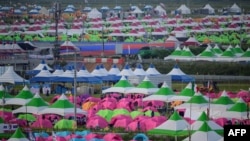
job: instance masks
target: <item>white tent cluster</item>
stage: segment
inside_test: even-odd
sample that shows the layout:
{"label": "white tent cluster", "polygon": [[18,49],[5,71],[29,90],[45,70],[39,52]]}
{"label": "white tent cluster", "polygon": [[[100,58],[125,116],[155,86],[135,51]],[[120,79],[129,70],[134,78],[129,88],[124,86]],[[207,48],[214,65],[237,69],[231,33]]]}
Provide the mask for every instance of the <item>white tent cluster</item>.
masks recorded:
{"label": "white tent cluster", "polygon": [[240,46],[238,45],[237,44],[234,48],[232,45],[230,45],[223,51],[217,44],[213,47],[210,46],[212,45],[208,45],[200,54],[196,55],[193,54],[189,48],[185,46],[181,49],[182,48],[178,47],[168,56],[163,59],[166,60],[171,60],[190,61],[206,61],[225,62],[249,62],[250,60],[250,51],[249,47],[246,51],[242,50]]}

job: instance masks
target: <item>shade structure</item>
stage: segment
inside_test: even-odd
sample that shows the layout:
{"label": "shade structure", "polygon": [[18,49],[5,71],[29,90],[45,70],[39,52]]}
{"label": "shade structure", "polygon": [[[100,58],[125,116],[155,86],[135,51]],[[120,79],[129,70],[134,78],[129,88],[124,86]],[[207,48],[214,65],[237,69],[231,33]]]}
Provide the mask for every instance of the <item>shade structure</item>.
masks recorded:
{"label": "shade structure", "polygon": [[200,127],[198,131],[194,132],[191,136],[189,139],[189,137],[186,138],[182,141],[190,141],[190,139],[191,137],[191,141],[200,141],[202,138],[202,141],[221,141],[219,140],[223,139],[223,137],[211,129],[209,125],[205,122],[204,122],[201,127]]}
{"label": "shade structure", "polygon": [[171,136],[183,136],[188,135],[189,132],[188,131],[189,126],[190,126],[188,122],[181,117],[177,112],[178,111],[174,111],[174,112],[169,119],[160,125],[153,129],[148,131],[149,134],[159,134]]}
{"label": "shade structure", "polygon": [[6,105],[24,105],[31,100],[34,95],[32,94],[27,85],[25,85],[23,89],[17,94],[19,95],[17,95],[13,98],[9,99],[11,100],[6,101]]}
{"label": "shade structure", "polygon": [[198,119],[191,124],[191,130],[196,131],[200,129],[204,123],[205,121],[207,125],[208,123],[208,125],[212,130],[218,132],[216,133],[222,134],[224,129],[223,128],[223,127],[219,125],[214,121],[209,119],[206,113],[203,111]]}
{"label": "shade structure", "polygon": [[23,78],[14,71],[13,66],[9,66],[7,70],[0,76],[0,83],[7,83],[16,84],[20,83],[18,84],[28,83],[29,81]]}
{"label": "shade structure", "polygon": [[126,64],[119,74],[116,75],[120,76],[134,76],[135,75],[128,64]]}
{"label": "shade structure", "polygon": [[54,81],[52,80],[57,78],[55,77],[54,77],[50,71],[44,66],[45,67],[41,70],[39,70],[39,71],[35,76],[30,79],[30,82],[49,82]]}
{"label": "shade structure", "polygon": [[149,95],[154,93],[158,91],[160,89],[158,88],[151,82],[147,76],[145,76],[144,80],[136,87],[128,90],[124,93],[129,94],[135,93],[140,94],[142,94]]}
{"label": "shade structure", "polygon": [[15,134],[11,134],[13,135],[7,140],[10,141],[29,141],[29,140],[22,131],[20,127],[18,127],[14,133]]}
{"label": "shade structure", "polygon": [[141,64],[137,64],[137,66],[133,72],[135,75],[139,76],[143,75],[141,76],[146,76],[147,74],[145,70],[143,68]]}
{"label": "shade structure", "polygon": [[191,83],[187,83],[189,84],[182,90],[181,91],[178,95],[174,95],[176,96],[170,98],[170,101],[187,101],[195,94],[195,90],[194,90],[196,86],[194,85],[196,84],[189,82]]}
{"label": "shade structure", "polygon": [[194,78],[186,74],[181,70],[177,64],[175,64],[174,68],[168,73],[166,74],[172,77],[172,81],[189,82],[193,82],[194,80]]}
{"label": "shade structure", "polygon": [[108,72],[109,75],[116,75],[120,73],[121,72],[119,68],[118,69],[116,64],[113,64],[109,71]]}
{"label": "shade structure", "polygon": [[[74,104],[71,103],[63,93],[58,100],[47,108],[39,112],[38,114],[42,115],[43,114],[55,114],[63,116],[70,114],[74,114],[75,110]],[[86,115],[87,113],[87,112],[81,109],[76,107],[76,114],[82,114]]]}
{"label": "shade structure", "polygon": [[249,109],[247,106],[247,105],[243,100],[242,98],[239,98],[237,102],[230,108],[226,111],[219,113],[216,115],[214,115],[214,118],[224,118],[233,119],[231,118],[243,120],[244,119],[248,119]]}
{"label": "shade structure", "polygon": [[130,84],[130,82],[125,78],[127,77],[123,76],[121,78],[113,87],[109,88],[106,89],[101,92],[104,93],[124,93],[128,90],[134,87],[132,86],[134,85]]}
{"label": "shade structure", "polygon": [[173,90],[169,87],[165,81],[164,80],[163,84],[159,90],[155,93],[151,95],[144,98],[143,97],[143,101],[148,101],[155,100],[167,102],[169,99],[175,95],[175,91],[174,93]]}
{"label": "shade structure", "polygon": [[39,64],[32,70],[27,71],[26,73],[30,75],[34,75],[33,76],[38,74],[41,70],[45,69],[49,71],[53,71],[53,69],[47,65],[48,64],[44,61],[46,60],[41,60],[41,63]]}
{"label": "shade structure", "polygon": [[146,71],[147,75],[160,75],[161,74],[155,67],[152,63],[151,63]]}
{"label": "shade structure", "polygon": [[81,68],[77,73],[77,80],[79,78],[80,79],[84,82],[89,83],[102,83],[102,80],[90,74],[86,68],[84,67],[86,66],[82,66]]}
{"label": "shade structure", "polygon": [[196,92],[188,101],[182,104],[175,107],[175,109],[190,109],[188,108],[193,109],[206,109],[208,106],[208,101],[200,92]]}
{"label": "shade structure", "polygon": [[214,101],[214,102],[210,104],[210,110],[213,111],[219,111],[217,110],[221,111],[225,111],[231,107],[234,106],[232,105],[236,103],[230,98],[225,90],[224,89],[220,97]]}
{"label": "shade structure", "polygon": [[38,114],[38,112],[48,107],[48,103],[43,100],[38,93],[28,102],[28,103],[21,107],[12,111],[14,113],[27,113]]}
{"label": "shade structure", "polygon": [[209,44],[208,47],[198,55],[196,57],[196,62],[197,60],[206,61],[215,61],[215,57],[217,57],[213,51],[212,52],[212,48]]}
{"label": "shade structure", "polygon": [[5,89],[3,85],[0,85],[0,105],[6,104],[5,103],[5,102],[12,98],[14,97],[12,96],[7,92],[6,93]]}

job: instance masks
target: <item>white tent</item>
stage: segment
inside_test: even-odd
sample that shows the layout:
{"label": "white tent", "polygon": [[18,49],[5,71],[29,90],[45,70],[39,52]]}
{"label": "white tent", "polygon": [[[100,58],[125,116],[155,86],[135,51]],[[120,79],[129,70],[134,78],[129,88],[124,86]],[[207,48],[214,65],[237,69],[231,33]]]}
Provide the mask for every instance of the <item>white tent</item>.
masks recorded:
{"label": "white tent", "polygon": [[23,78],[19,75],[13,70],[13,66],[10,66],[5,72],[5,73],[0,76],[0,83],[13,83],[11,84],[20,83],[24,83],[29,81]]}
{"label": "white tent", "polygon": [[190,8],[189,8],[184,4],[182,4],[177,10],[181,12],[181,14],[191,14],[191,12]]}
{"label": "white tent", "polygon": [[157,11],[159,16],[166,15],[167,15],[166,12],[166,10],[162,8],[163,7],[159,5],[155,7],[154,10]]}
{"label": "white tent", "polygon": [[100,12],[95,8],[93,8],[87,15],[87,17],[92,19],[93,18],[101,18],[102,17],[102,13]]}
{"label": "white tent", "polygon": [[235,3],[230,7],[229,11],[233,13],[241,13],[241,8]]}
{"label": "white tent", "polygon": [[215,11],[213,7],[212,8],[210,4],[206,4],[203,8],[203,9],[207,9],[209,14],[214,14],[215,12]]}

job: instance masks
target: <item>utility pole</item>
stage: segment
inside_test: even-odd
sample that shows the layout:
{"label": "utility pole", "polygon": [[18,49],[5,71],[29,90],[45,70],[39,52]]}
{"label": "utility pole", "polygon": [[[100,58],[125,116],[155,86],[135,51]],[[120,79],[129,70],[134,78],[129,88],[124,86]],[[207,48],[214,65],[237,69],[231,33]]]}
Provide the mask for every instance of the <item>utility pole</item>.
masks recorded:
{"label": "utility pole", "polygon": [[55,35],[56,39],[55,37],[54,52],[53,51],[54,55],[54,61],[58,61],[58,60],[60,57],[60,46],[59,42],[58,38],[59,40],[58,33],[58,24],[60,19],[61,13],[61,7],[60,3],[56,2],[54,4],[54,8],[55,12],[54,10],[55,25]]}

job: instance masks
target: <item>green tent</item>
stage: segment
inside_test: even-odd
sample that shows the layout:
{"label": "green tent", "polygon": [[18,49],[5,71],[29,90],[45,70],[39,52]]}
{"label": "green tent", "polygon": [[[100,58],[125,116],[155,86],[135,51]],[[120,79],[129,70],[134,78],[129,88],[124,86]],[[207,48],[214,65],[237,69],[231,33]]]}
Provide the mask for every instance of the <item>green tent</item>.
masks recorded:
{"label": "green tent", "polygon": [[158,91],[160,89],[158,88],[151,82],[147,76],[146,75],[142,82],[139,83],[137,87],[130,89],[126,91],[127,95],[128,93],[131,94],[135,93],[139,94],[143,94],[147,95],[152,94]]}
{"label": "green tent", "polygon": [[196,86],[196,85],[190,82],[191,83],[187,83],[189,84],[182,90],[181,91],[179,94],[169,99],[172,101],[188,101],[195,93],[194,89]]}
{"label": "green tent", "polygon": [[48,107],[48,103],[43,100],[38,93],[27,103],[27,104],[19,108],[12,111],[14,113],[27,113],[38,114],[38,112]]}
{"label": "green tent", "polygon": [[70,114],[74,114],[76,109],[76,114],[81,114],[86,115],[87,113],[87,112],[77,107],[75,107],[73,103],[71,103],[65,95],[66,94],[62,94],[56,102],[51,105],[47,108],[44,109],[39,112],[39,114],[55,114],[63,116]]}
{"label": "green tent", "polygon": [[134,111],[130,112],[130,117],[131,115],[132,119],[134,119],[138,116],[143,115],[145,114],[141,111]]}
{"label": "green tent", "polygon": [[103,94],[113,92],[124,93],[128,90],[134,87],[132,86],[134,85],[130,84],[130,82],[125,78],[127,77],[123,76],[121,78],[113,87],[103,90],[102,93],[105,93]]}
{"label": "green tent", "polygon": [[22,131],[20,127],[18,127],[14,133],[8,140],[9,141],[29,141],[29,140]]}
{"label": "green tent", "polygon": [[164,82],[161,87],[156,93],[151,95],[144,98],[143,97],[143,101],[150,101],[154,100],[167,102],[171,97],[175,96],[175,92],[173,92],[173,90],[169,87],[165,81]]}
{"label": "green tent", "polygon": [[212,51],[217,55],[221,55],[223,52],[219,47],[217,44],[212,48]]}
{"label": "green tent", "polygon": [[105,120],[109,122],[111,120],[113,113],[113,111],[108,109],[102,109],[100,110],[99,110],[96,114],[104,118],[105,119],[107,119]]}
{"label": "green tent", "polygon": [[36,117],[34,115],[30,114],[19,114],[18,119],[23,119],[29,121],[36,121]]}
{"label": "green tent", "polygon": [[211,128],[212,130],[218,132],[216,133],[222,134],[223,132],[223,127],[222,127],[219,125],[214,121],[209,119],[206,113],[203,111],[197,120],[191,124],[191,130],[196,131],[200,129],[204,123],[208,124]]}
{"label": "green tent", "polygon": [[64,129],[65,131],[65,129],[72,130],[72,129],[75,130],[77,126],[76,121],[74,120],[62,119],[58,121],[57,121],[54,126],[55,129],[59,129],[60,130]]}
{"label": "green tent", "polygon": [[17,95],[13,98],[12,98],[7,101],[6,100],[6,105],[24,105],[31,100],[31,99],[34,95],[32,93],[29,89],[27,85],[25,85],[23,89],[17,94],[19,95]]}
{"label": "green tent", "polygon": [[186,102],[182,104],[175,107],[175,109],[199,109],[204,108],[205,110],[208,106],[208,101],[206,97],[199,92],[196,93]]}
{"label": "green tent", "polygon": [[242,98],[239,98],[237,102],[230,108],[226,111],[222,112],[218,115],[217,114],[215,118],[219,118],[222,117],[232,119],[232,118],[236,119],[240,119],[240,120],[244,119],[248,119],[248,113],[250,112],[248,107],[247,106],[247,105],[243,100]]}
{"label": "green tent", "polygon": [[189,131],[188,130],[190,126],[189,123],[178,114],[177,111],[174,111],[174,112],[169,119],[157,127],[153,129],[148,131],[149,134],[158,135],[156,134],[171,136],[184,136],[188,135]]}
{"label": "green tent", "polygon": [[214,102],[210,104],[210,107],[211,111],[224,111],[228,109],[233,106],[234,103],[235,105],[235,102],[230,98],[225,90],[224,90],[219,98],[214,101]]}
{"label": "green tent", "polygon": [[[5,104],[2,102],[4,102],[12,98],[14,97],[12,96],[8,93],[6,92],[3,86],[4,85],[0,85],[0,105]],[[3,101],[4,98],[5,101]]]}
{"label": "green tent", "polygon": [[198,141],[202,140],[203,141],[219,141],[223,140],[223,137],[219,134],[215,132],[207,122],[204,122],[200,127],[198,130],[193,133],[192,134],[191,136],[184,139],[183,141],[189,141],[191,139],[193,141]]}
{"label": "green tent", "polygon": [[126,109],[114,109],[113,112],[112,117],[114,117],[118,115],[130,115],[130,112]]}

